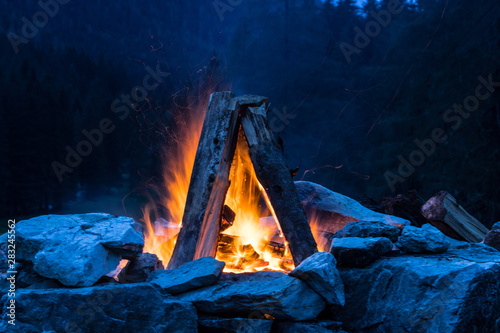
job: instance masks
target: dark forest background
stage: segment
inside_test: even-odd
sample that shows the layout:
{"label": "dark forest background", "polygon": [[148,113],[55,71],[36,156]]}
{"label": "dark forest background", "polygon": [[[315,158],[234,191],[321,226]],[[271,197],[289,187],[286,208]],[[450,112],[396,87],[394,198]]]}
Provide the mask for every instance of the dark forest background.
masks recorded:
{"label": "dark forest background", "polygon": [[[455,130],[442,120],[446,110],[474,93],[480,75],[500,82],[500,7],[497,0],[421,0],[403,3],[401,12],[390,16],[390,21],[347,61],[341,49],[342,43],[355,44],[356,27],[364,31],[375,19],[369,12],[386,10],[393,0],[369,0],[359,7],[354,1],[270,0],[212,1],[198,0],[142,1],[135,0],[107,1],[95,0],[66,2],[34,37],[14,51],[9,33],[22,34],[23,16],[30,21],[41,9],[36,1],[2,1],[0,17],[0,217],[17,219],[44,213],[99,211],[138,216],[151,188],[161,184],[162,149],[174,140],[170,134],[178,125],[176,111],[189,112],[197,97],[206,98],[207,89],[231,89],[237,94],[259,94],[269,97],[276,130],[283,139],[289,167],[300,167],[296,179],[313,181],[357,199],[369,197],[375,200],[414,189],[426,200],[439,190],[448,190],[474,215],[488,226],[500,219],[500,90],[496,91]],[[97,128],[102,118],[110,118],[116,126],[81,164],[59,181],[52,167],[53,161],[65,162],[66,146],[75,147],[84,137],[81,131]],[[443,128],[448,137],[404,182],[398,182],[393,192],[386,181],[387,171],[397,173],[400,155],[407,159],[417,147],[413,141],[429,139],[434,128]],[[170,73],[123,121],[111,109],[112,102],[143,82],[147,66]]]}

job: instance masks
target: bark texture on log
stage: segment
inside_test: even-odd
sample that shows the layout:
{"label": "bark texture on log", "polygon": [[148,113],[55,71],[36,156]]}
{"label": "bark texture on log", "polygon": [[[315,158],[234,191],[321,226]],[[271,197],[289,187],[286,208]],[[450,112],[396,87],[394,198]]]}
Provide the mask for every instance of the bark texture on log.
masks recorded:
{"label": "bark texture on log", "polygon": [[239,104],[231,92],[212,93],[202,130],[191,177],[182,223],[182,227],[178,236],[177,243],[167,269],[174,269],[187,262],[206,256],[215,256],[219,231],[221,215],[227,190],[229,186],[229,173],[236,145],[239,126]]}
{"label": "bark texture on log", "polygon": [[[445,191],[441,191],[426,202],[422,208],[422,215],[426,218],[437,228],[447,235],[454,238],[462,238],[469,242],[481,242],[485,237],[489,230],[460,206],[452,195]],[[452,233],[449,229],[453,229]]]}
{"label": "bark texture on log", "polygon": [[290,171],[285,162],[281,149],[267,123],[266,105],[258,107],[247,107],[242,118],[242,126],[249,148],[249,154],[259,181],[264,188],[268,196],[289,246],[295,265],[298,266],[304,259],[317,252],[317,245],[313,236],[304,211],[299,199]]}

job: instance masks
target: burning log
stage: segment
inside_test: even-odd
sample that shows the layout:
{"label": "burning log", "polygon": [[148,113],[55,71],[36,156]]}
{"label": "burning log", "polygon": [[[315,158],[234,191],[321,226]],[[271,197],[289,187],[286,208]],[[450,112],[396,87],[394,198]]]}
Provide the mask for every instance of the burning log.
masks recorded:
{"label": "burning log", "polygon": [[489,230],[460,206],[452,195],[445,191],[441,191],[426,202],[422,208],[422,213],[430,222],[433,225],[446,235],[456,239],[463,240],[470,242],[481,242],[485,237]]}
{"label": "burning log", "polygon": [[236,215],[234,211],[228,206],[224,205],[222,213],[221,221],[220,226],[220,232],[222,232],[230,228],[233,224],[235,220]]}
{"label": "burning log", "polygon": [[[234,252],[229,242],[218,246],[217,239],[221,229],[225,230],[232,225],[235,215],[229,208],[223,209],[230,182],[229,175],[234,158],[238,139],[240,119],[242,123],[241,139],[248,143],[248,154],[255,171],[256,177],[267,192],[269,201],[279,221],[284,235],[290,246],[290,252],[296,265],[309,256],[317,252],[317,246],[308,224],[306,216],[299,200],[291,174],[285,163],[280,146],[275,140],[273,134],[269,128],[266,115],[267,97],[247,95],[235,98],[231,92],[213,94],[209,104],[197,151],[188,192],[181,230],[173,253],[167,268],[172,269],[195,259],[208,256],[215,256],[218,247],[221,252]],[[237,255],[247,257],[251,262],[260,261],[265,262],[253,248],[241,248],[249,244],[238,243],[236,247]],[[280,244],[270,245],[280,252],[286,252],[286,246]]]}
{"label": "burning log", "polygon": [[309,256],[317,252],[317,246],[298,196],[291,174],[285,163],[281,149],[267,123],[266,107],[262,104],[258,107],[247,107],[242,120],[242,126],[249,148],[249,154],[259,181],[266,191],[279,222],[284,235],[288,242],[293,259],[296,266]]}
{"label": "burning log", "polygon": [[220,225],[220,220],[226,194],[229,184],[229,173],[236,145],[239,126],[239,105],[230,91],[212,94],[203,126],[193,168],[183,219],[183,226],[178,236],[177,243],[167,269],[176,268],[185,263],[202,257],[215,255]]}

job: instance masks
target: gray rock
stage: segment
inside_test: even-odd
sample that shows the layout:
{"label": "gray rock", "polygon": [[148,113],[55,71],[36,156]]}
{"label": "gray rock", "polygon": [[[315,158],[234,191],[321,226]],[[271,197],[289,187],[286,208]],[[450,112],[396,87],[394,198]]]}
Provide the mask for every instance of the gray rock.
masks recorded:
{"label": "gray rock", "polygon": [[398,238],[402,231],[397,227],[384,222],[376,221],[355,221],[347,224],[344,228],[340,230],[335,233],[334,238],[353,237],[367,238],[374,237],[384,237],[389,239],[393,243],[397,242]]}
{"label": "gray rock", "polygon": [[2,298],[3,310],[3,319],[0,325],[0,331],[5,332],[5,328],[10,332],[90,332],[94,333],[123,332],[197,332],[197,315],[196,310],[192,304],[180,301],[163,295],[151,285],[144,283],[139,284],[121,285],[118,284],[76,289],[20,290],[16,293],[16,327],[7,324],[7,297]]}
{"label": "gray rock", "polygon": [[334,257],[331,253],[322,252],[318,252],[309,257],[305,260],[288,275],[298,278],[305,282],[309,287],[315,291],[326,300],[327,304],[332,305],[338,305],[343,306],[345,302],[344,287],[338,271],[336,267],[336,261]]}
{"label": "gray rock", "polygon": [[176,269],[170,270],[159,270],[151,273],[147,281],[156,285],[168,293],[174,295],[205,286],[209,286],[215,284],[221,276],[225,263],[217,260],[211,257],[204,257],[182,265]]}
{"label": "gray rock", "polygon": [[8,270],[9,269],[7,253],[8,253],[8,244],[5,242],[2,243],[1,239],[0,242],[0,277],[4,276]]}
{"label": "gray rock", "polygon": [[483,241],[483,243],[500,251],[500,222],[498,222],[493,225],[491,229],[485,237]]}
{"label": "gray rock", "polygon": [[17,271],[16,278],[16,287],[21,288],[26,288],[44,281],[49,280],[49,279],[39,275],[33,268],[33,264],[29,263],[26,263],[19,266],[16,270]]}
{"label": "gray rock", "polygon": [[411,224],[410,221],[394,216],[375,212],[363,206],[356,201],[348,197],[330,190],[320,185],[311,182],[303,181],[297,181],[295,184],[300,199],[309,220],[317,230],[334,234],[348,223],[361,220],[371,222],[380,222],[402,226]]}
{"label": "gray rock", "polygon": [[157,255],[149,253],[144,253],[136,258],[129,261],[126,266],[122,269],[118,275],[118,280],[122,283],[132,283],[145,282],[151,273],[152,272],[158,270],[165,270],[161,260],[158,259]]}
{"label": "gray rock", "polygon": [[272,320],[247,318],[223,318],[208,316],[199,317],[198,324],[198,329],[200,333],[270,333],[273,322]]}
{"label": "gray rock", "polygon": [[366,266],[382,256],[388,253],[392,250],[393,246],[392,242],[388,239],[383,237],[373,238],[368,238],[349,237],[345,238],[334,238],[331,250],[331,252],[335,257],[337,261],[337,265],[340,267],[356,267],[361,268]]}
{"label": "gray rock", "polygon": [[102,213],[94,214],[68,215],[46,215],[18,222],[16,226],[17,260],[32,262],[37,273],[45,277],[55,279],[67,286],[76,286],[81,287],[93,285],[99,278],[117,267],[121,256],[131,258],[140,254],[144,244],[143,236],[133,219],[126,217],[117,217]]}
{"label": "gray rock", "polygon": [[497,251],[479,244],[471,244],[465,249],[452,248],[448,252],[439,254],[407,255],[396,257],[384,257],[365,269],[340,269],[346,292],[346,304],[340,311],[330,318],[344,323],[344,329],[350,332],[438,332],[442,333],[453,332],[495,332],[495,323],[500,315],[500,257]]}
{"label": "gray rock", "polygon": [[405,227],[396,245],[400,249],[409,253],[436,253],[445,252],[450,247],[450,243],[445,235],[431,224],[425,224],[420,228],[411,226]]}
{"label": "gray rock", "polygon": [[223,274],[221,278],[216,285],[198,289],[176,296],[181,300],[193,303],[200,312],[212,314],[239,315],[243,316],[268,314],[277,319],[296,320],[307,320],[314,319],[325,307],[325,301],[315,292],[307,286],[304,282],[280,272],[272,271],[262,271],[262,272],[238,274]]}
{"label": "gray rock", "polygon": [[26,289],[49,289],[60,288],[64,288],[66,287],[56,280],[51,279],[48,279],[41,281],[27,287]]}
{"label": "gray rock", "polygon": [[337,333],[345,333],[342,329],[342,323],[333,321],[326,321],[304,322],[277,321],[276,321],[274,322],[273,329],[273,333]]}

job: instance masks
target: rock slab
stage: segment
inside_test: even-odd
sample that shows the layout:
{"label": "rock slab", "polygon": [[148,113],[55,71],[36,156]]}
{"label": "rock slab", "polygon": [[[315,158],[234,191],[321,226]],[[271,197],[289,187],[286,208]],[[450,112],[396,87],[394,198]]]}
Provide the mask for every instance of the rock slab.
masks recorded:
{"label": "rock slab", "polygon": [[410,221],[395,216],[378,213],[371,210],[363,206],[358,202],[348,197],[330,190],[320,185],[310,182],[302,181],[295,182],[298,195],[303,206],[309,221],[312,227],[320,231],[334,234],[348,223],[361,220],[371,222],[380,222],[399,226],[410,225]]}
{"label": "rock slab", "polygon": [[367,238],[380,237],[384,237],[389,239],[393,243],[397,242],[398,238],[402,231],[397,227],[384,222],[376,221],[355,221],[347,224],[344,228],[340,230],[335,233],[334,238],[353,237]]}
{"label": "rock slab", "polygon": [[17,332],[81,332],[104,333],[115,332],[197,332],[197,315],[196,310],[192,304],[180,301],[163,295],[151,285],[145,283],[129,285],[110,284],[103,286],[72,289],[28,290],[18,290],[16,294],[16,326],[7,324],[6,307],[8,302],[6,297],[2,298],[3,310],[3,319],[0,325],[0,331]]}
{"label": "rock slab", "polygon": [[411,226],[405,227],[396,245],[400,249],[409,253],[436,253],[445,252],[450,247],[450,243],[445,235],[435,227],[430,224],[425,224],[420,228]]}
{"label": "rock slab", "polygon": [[151,273],[147,281],[158,286],[164,291],[172,295],[176,295],[194,289],[215,284],[219,279],[222,273],[225,263],[217,260],[211,257],[204,257],[182,265],[175,269],[171,270],[159,270]]}
{"label": "rock slab", "polygon": [[181,300],[193,303],[200,312],[210,314],[218,314],[244,316],[266,314],[278,319],[293,320],[308,320],[316,318],[325,307],[325,301],[302,281],[280,272],[272,271],[261,271],[261,272],[237,274],[223,274],[220,280],[215,285],[195,290],[176,296]]}
{"label": "rock slab", "polygon": [[462,248],[452,248],[448,252],[439,254],[412,254],[396,257],[384,257],[365,269],[347,268],[339,269],[345,286],[346,298],[346,305],[331,318],[342,322],[346,331],[351,332],[438,332],[442,333],[455,332],[496,332],[500,317],[500,257],[497,251],[481,244],[471,244]]}
{"label": "rock slab", "polygon": [[203,316],[198,319],[198,331],[201,333],[270,333],[273,322],[272,320],[247,318],[224,318]]}
{"label": "rock slab", "polygon": [[339,273],[337,269],[335,257],[331,253],[323,252],[318,252],[305,260],[288,275],[298,278],[303,281],[312,289],[325,299],[327,304],[343,306],[345,304],[344,287]]}
{"label": "rock slab", "polygon": [[331,252],[336,259],[339,267],[356,267],[361,268],[366,266],[382,256],[388,253],[392,250],[393,246],[392,242],[388,239],[383,237],[371,238],[348,237],[346,238],[334,238],[332,245]]}
{"label": "rock slab", "polygon": [[17,260],[32,262],[36,272],[42,276],[55,279],[67,286],[78,287],[92,286],[99,278],[117,267],[121,257],[132,258],[142,253],[144,242],[140,227],[132,218],[124,217],[118,217],[102,213],[95,213],[91,214],[71,215],[46,215],[18,222],[16,226]]}
{"label": "rock slab", "polygon": [[279,321],[275,321],[273,328],[273,333],[333,333],[347,333],[342,330],[342,323],[333,321],[300,322]]}

